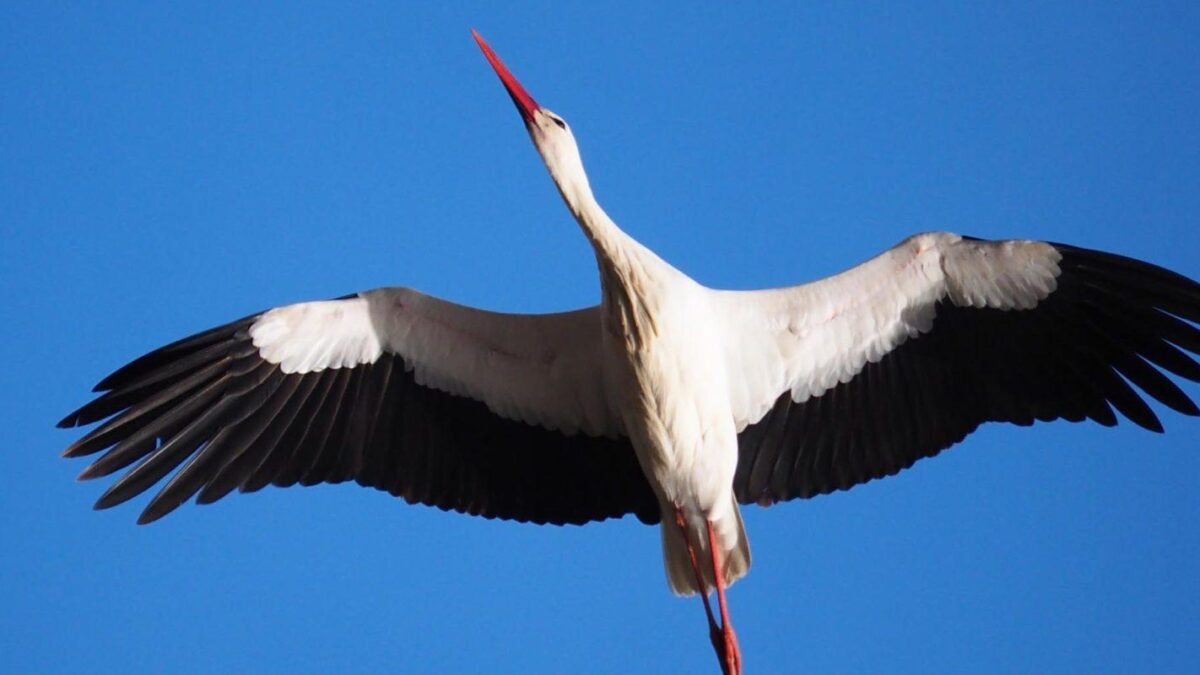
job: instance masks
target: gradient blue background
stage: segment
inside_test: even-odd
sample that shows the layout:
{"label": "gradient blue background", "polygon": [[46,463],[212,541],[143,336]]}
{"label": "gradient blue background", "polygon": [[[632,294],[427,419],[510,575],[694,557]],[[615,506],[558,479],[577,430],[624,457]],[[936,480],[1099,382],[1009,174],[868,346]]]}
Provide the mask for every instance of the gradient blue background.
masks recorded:
{"label": "gradient blue background", "polygon": [[[467,33],[477,26],[539,100],[572,122],[600,200],[631,233],[704,284],[742,288],[798,283],[851,266],[919,229],[948,229],[985,237],[1030,236],[1125,252],[1200,278],[1200,6],[1193,2],[1005,8],[778,5],[747,9],[529,6],[498,12],[491,4],[416,11],[380,4],[66,7],[6,2],[0,10],[0,284],[3,288],[3,450],[0,456],[0,672],[713,672],[699,601],[673,599],[664,584],[657,531],[629,519],[569,529],[490,522],[413,506],[352,486],[264,491],[203,508],[189,505],[149,528],[133,525],[143,500],[99,514],[89,508],[107,482],[75,483],[84,463],[56,457],[77,434],[51,428],[107,371],[166,341],[266,307],[394,283],[493,309],[548,312],[592,303],[599,297],[592,255],[555,195],[508,99]],[[1028,429],[988,427],[954,450],[893,478],[817,500],[745,510],[756,566],[730,594],[748,673],[1186,672],[1200,662],[1200,504],[1196,491],[1200,422],[1162,410],[1168,434],[1060,423]]]}

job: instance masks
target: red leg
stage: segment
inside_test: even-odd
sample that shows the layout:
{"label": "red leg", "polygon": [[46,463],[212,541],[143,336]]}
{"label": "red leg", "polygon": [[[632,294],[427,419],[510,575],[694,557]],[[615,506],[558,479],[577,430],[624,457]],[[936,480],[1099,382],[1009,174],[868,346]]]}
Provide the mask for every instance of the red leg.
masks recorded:
{"label": "red leg", "polygon": [[[710,630],[710,640],[717,655],[720,666],[724,675],[740,675],[740,652],[731,628],[723,628],[716,623],[708,597],[707,587],[700,571],[697,556],[689,535],[686,519],[681,509],[677,507],[675,511],[676,522],[684,538],[699,593],[703,602]],[[718,589],[723,625],[728,626],[727,610],[724,603],[724,591],[719,562],[714,562],[714,578],[718,580]],[[715,544],[711,523],[708,524],[710,548]],[[719,561],[719,553],[713,548],[714,561]],[[732,661],[730,657],[731,649],[732,644]]]}
{"label": "red leg", "polygon": [[704,582],[699,568],[697,556],[688,534],[686,519],[681,509],[676,506],[675,515],[677,524],[685,540],[692,568],[705,610],[710,630],[710,635],[714,643],[715,648],[717,645],[717,639],[720,634],[720,630],[715,621]]}
{"label": "red leg", "polygon": [[707,531],[712,561],[718,601],[721,616],[723,644],[724,649],[718,649],[719,655],[724,657],[722,668],[725,675],[741,675],[741,656],[735,633],[730,622],[725,594],[725,587],[719,550],[714,529],[711,521],[706,521]]}

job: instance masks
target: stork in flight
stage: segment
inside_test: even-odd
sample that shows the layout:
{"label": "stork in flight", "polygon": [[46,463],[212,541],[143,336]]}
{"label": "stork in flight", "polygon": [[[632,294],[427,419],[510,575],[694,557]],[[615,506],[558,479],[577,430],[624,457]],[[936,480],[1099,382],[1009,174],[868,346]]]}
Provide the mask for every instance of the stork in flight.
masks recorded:
{"label": "stork in flight", "polygon": [[[593,197],[573,133],[561,117],[536,103],[478,34],[474,37],[503,83],[558,190],[595,252],[602,294],[600,305],[558,314],[503,314],[461,306],[405,288],[380,288],[333,300],[281,306],[181,340],[136,359],[98,383],[99,396],[61,421],[62,428],[105,421],[64,450],[69,458],[103,452],[80,476],[93,479],[130,467],[98,500],[97,509],[121,504],[175,472],[144,509],[138,523],[154,522],[192,497],[209,504],[233,491],[353,480],[405,499],[473,515],[537,523],[578,524],[631,514],[660,527],[667,580],[675,594],[701,594],[720,667],[728,674],[741,672],[741,660],[724,590],[750,569],[750,551],[738,506],[810,497],[891,475],[962,440],[982,423],[1063,419],[1116,425],[1117,413],[1154,432],[1163,428],[1142,394],[1192,417],[1200,410],[1161,370],[1200,382],[1200,329],[1200,285],[1178,273],[1125,257],[1064,245],[1022,240],[983,241],[941,231],[916,235],[858,267],[810,284],[748,292],[713,290],[695,282],[618,228]],[[715,590],[720,624],[708,603]]]}

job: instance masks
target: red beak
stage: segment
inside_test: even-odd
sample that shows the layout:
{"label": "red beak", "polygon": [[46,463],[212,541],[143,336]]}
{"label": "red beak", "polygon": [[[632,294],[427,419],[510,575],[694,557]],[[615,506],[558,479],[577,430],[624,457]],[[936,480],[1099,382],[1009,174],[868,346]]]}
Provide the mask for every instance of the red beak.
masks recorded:
{"label": "red beak", "polygon": [[511,98],[527,124],[531,124],[533,120],[533,115],[540,107],[516,79],[478,32],[472,29],[472,34],[487,59],[497,73]]}

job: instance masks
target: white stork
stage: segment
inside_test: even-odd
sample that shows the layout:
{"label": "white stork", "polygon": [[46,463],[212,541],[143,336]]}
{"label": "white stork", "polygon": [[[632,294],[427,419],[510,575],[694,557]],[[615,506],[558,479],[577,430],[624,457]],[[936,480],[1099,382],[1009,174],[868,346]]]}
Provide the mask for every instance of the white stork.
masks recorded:
{"label": "white stork", "polygon": [[[1116,425],[1118,413],[1154,432],[1162,425],[1135,388],[1186,416],[1200,414],[1194,402],[1161,371],[1200,382],[1200,329],[1200,285],[1184,276],[1138,260],[1071,246],[1023,240],[983,241],[941,231],[915,235],[856,268],[814,283],[752,292],[713,290],[689,278],[619,229],[593,197],[572,131],[561,117],[536,103],[477,33],[475,38],[508,91],[558,190],[595,251],[602,292],[600,305],[553,315],[502,314],[462,306],[405,288],[380,288],[337,299],[278,307],[184,339],[140,357],[98,383],[99,396],[61,421],[62,428],[105,421],[64,450],[69,458],[103,452],[81,475],[90,479],[129,468],[98,500],[97,509],[121,504],[175,472],[141,513],[140,524],[159,519],[191,497],[208,504],[233,491],[353,480],[415,502],[475,515],[537,523],[580,524],[630,514],[660,527],[667,580],[675,594],[701,593],[721,668],[728,674],[740,672],[740,657],[723,592],[750,567],[750,553],[738,506],[812,497],[895,473],[960,441],[982,423],[1063,419]],[[721,624],[707,603],[716,591]]]}

